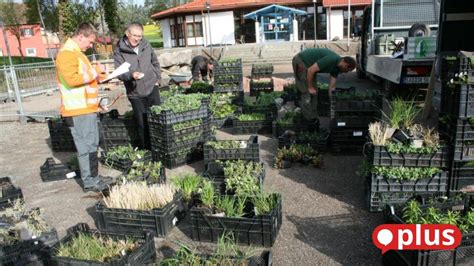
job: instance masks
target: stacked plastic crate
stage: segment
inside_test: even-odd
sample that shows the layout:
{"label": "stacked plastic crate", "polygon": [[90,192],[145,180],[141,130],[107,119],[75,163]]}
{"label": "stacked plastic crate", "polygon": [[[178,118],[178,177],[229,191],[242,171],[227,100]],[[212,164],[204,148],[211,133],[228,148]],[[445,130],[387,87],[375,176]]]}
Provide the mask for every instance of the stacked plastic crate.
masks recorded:
{"label": "stacked plastic crate", "polygon": [[123,115],[118,115],[118,112],[113,112],[106,115],[101,115],[99,124],[100,140],[100,146],[106,151],[113,147],[125,145],[131,145],[134,147],[140,147],[140,138],[138,134],[138,125],[135,121],[132,110]]}
{"label": "stacked plastic crate", "polygon": [[331,141],[334,152],[361,152],[367,140],[368,132],[368,125],[380,117],[380,112],[382,105],[382,97],[375,93],[364,93],[356,92],[355,88],[337,89],[331,96],[331,107],[330,111],[331,127]]}
{"label": "stacked plastic crate", "polygon": [[447,142],[451,145],[453,155],[450,176],[450,194],[460,191],[474,192],[471,186],[474,186],[474,69],[472,65],[474,60],[474,52],[460,52],[455,54],[445,54],[441,57],[439,78],[442,88],[439,128]]}
{"label": "stacked plastic crate", "polygon": [[54,152],[72,152],[76,150],[73,138],[71,134],[70,128],[64,120],[60,118],[48,119],[48,127],[50,135],[51,147]]}
{"label": "stacked plastic crate", "polygon": [[166,167],[171,169],[189,163],[202,159],[202,144],[211,137],[209,104],[208,100],[202,100],[199,108],[195,110],[186,111],[179,113],[175,113],[170,110],[164,110],[157,114],[151,112],[149,116],[150,140],[152,150],[153,160],[162,162]]}
{"label": "stacked plastic crate", "polygon": [[243,100],[243,83],[242,60],[239,58],[229,58],[219,61],[214,67],[213,73],[214,79],[214,93],[230,93],[235,94],[234,102],[242,104]]}
{"label": "stacked plastic crate", "polygon": [[273,64],[253,64],[251,69],[250,92],[250,96],[258,96],[262,93],[265,93],[274,91],[274,85],[272,77],[273,71]]}

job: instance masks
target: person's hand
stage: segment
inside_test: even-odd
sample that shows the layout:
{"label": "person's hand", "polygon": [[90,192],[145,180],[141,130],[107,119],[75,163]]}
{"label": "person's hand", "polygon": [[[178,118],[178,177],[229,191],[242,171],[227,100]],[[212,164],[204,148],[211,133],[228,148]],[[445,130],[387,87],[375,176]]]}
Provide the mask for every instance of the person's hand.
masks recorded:
{"label": "person's hand", "polygon": [[141,79],[143,77],[143,73],[139,72],[134,72],[133,71],[132,76],[135,80]]}
{"label": "person's hand", "polygon": [[317,89],[314,87],[310,87],[308,90],[308,91],[311,95],[316,96],[317,94]]}

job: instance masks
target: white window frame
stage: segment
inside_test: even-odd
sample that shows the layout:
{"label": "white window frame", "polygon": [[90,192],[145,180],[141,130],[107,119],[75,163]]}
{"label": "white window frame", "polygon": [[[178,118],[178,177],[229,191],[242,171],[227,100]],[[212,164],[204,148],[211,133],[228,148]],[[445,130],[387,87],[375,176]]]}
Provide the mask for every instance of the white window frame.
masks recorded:
{"label": "white window frame", "polygon": [[[27,48],[25,49],[26,53],[26,57],[27,56],[35,57],[37,53],[36,52],[36,48]],[[30,53],[29,50],[31,51],[30,49],[34,50],[33,51],[33,53]]]}

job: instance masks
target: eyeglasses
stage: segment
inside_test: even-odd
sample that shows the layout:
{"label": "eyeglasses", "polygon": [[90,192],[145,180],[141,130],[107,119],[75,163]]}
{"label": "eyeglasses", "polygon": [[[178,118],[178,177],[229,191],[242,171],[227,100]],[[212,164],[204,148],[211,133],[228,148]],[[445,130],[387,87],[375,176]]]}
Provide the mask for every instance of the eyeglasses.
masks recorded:
{"label": "eyeglasses", "polygon": [[129,33],[129,36],[133,36],[135,38],[139,39],[143,38],[143,35],[140,35]]}

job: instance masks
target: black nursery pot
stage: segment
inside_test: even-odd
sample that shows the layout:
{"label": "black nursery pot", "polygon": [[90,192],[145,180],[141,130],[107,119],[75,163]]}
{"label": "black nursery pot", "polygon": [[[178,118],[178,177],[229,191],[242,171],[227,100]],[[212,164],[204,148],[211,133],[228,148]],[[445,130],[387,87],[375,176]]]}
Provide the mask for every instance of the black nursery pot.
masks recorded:
{"label": "black nursery pot", "polygon": [[410,142],[411,138],[407,131],[403,129],[397,129],[394,134],[393,133],[392,139],[404,144],[408,144]]}

